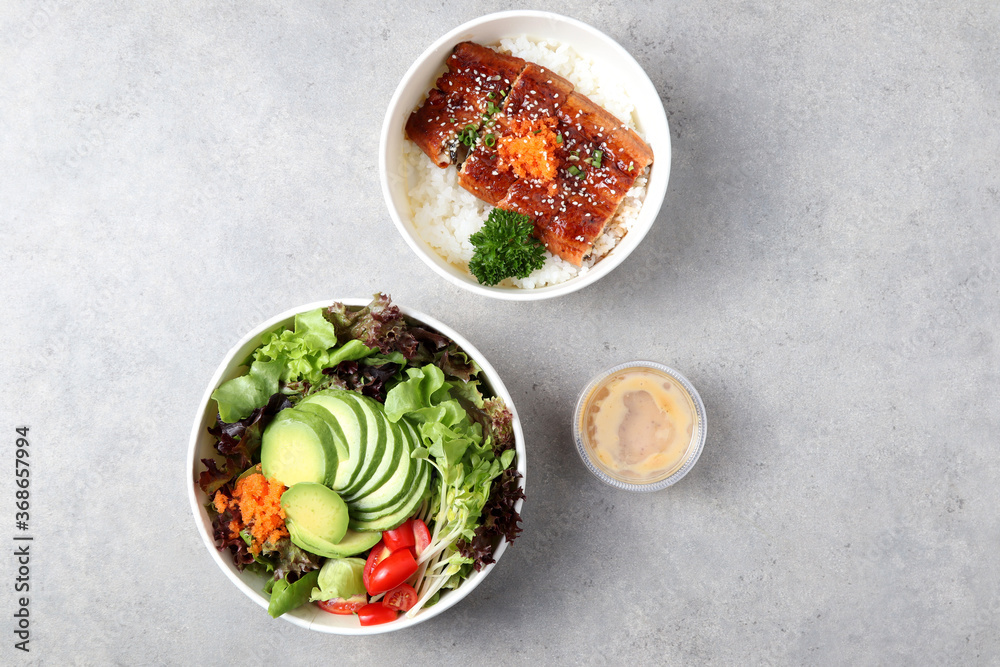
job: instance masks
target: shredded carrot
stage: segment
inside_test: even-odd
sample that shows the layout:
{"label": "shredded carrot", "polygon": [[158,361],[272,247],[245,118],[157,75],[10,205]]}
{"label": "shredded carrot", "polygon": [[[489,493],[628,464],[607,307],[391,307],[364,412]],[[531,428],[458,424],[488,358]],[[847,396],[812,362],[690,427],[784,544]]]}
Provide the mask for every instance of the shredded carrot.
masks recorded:
{"label": "shredded carrot", "polygon": [[497,149],[500,158],[499,165],[501,169],[511,170],[520,178],[531,178],[549,182],[555,178],[558,165],[556,150],[558,145],[557,136],[553,129],[556,119],[551,117],[534,120],[512,120],[509,125],[510,133],[503,136],[498,140]]}
{"label": "shredded carrot", "polygon": [[[255,555],[260,553],[263,546],[276,543],[280,538],[288,535],[285,523],[285,513],[280,504],[280,498],[286,487],[279,482],[268,480],[260,473],[245,476],[237,482],[231,501],[239,511],[239,522],[234,520],[229,527],[237,534],[242,528],[239,523],[249,528],[251,537],[250,551]],[[218,496],[216,502],[218,507]]]}

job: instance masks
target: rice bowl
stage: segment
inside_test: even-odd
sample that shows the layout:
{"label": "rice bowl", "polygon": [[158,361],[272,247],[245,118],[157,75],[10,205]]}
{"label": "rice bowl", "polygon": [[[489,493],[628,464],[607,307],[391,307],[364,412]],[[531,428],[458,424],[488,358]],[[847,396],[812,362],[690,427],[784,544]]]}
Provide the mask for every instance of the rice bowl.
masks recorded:
{"label": "rice bowl", "polygon": [[[409,245],[434,270],[453,283],[483,295],[512,300],[536,300],[573,292],[609,273],[637,246],[656,218],[669,178],[670,142],[665,113],[655,88],[635,61],[617,43],[588,25],[547,12],[507,12],[484,17],[453,30],[435,43],[412,66],[398,88],[387,113],[383,129],[380,162],[383,190],[393,220]],[[467,238],[481,227],[491,206],[458,186],[455,166],[440,170],[402,133],[407,116],[421,101],[444,67],[445,60],[456,43],[467,39],[542,65],[570,80],[581,93],[608,110],[648,141],[656,156],[648,174],[638,177],[602,236],[596,240],[591,257],[579,267],[553,256],[527,279],[509,279],[494,288],[481,285],[465,268],[474,250]]]}
{"label": "rice bowl", "polygon": [[[452,165],[443,170],[432,164],[418,147],[408,140],[404,143],[403,156],[406,164],[409,201],[414,224],[420,236],[449,263],[464,268],[472,257],[474,249],[468,238],[481,228],[491,206],[458,185],[457,168]],[[502,39],[496,46],[500,51],[546,67],[572,82],[578,91],[619,118],[632,130],[638,130],[633,119],[634,106],[626,90],[600,63],[582,57],[569,45],[522,36]],[[501,286],[532,289],[561,283],[588,271],[616,245],[632,228],[646,193],[646,174],[638,177],[611,221],[596,242],[592,253],[579,268],[547,251],[545,265],[524,279],[509,278]]]}

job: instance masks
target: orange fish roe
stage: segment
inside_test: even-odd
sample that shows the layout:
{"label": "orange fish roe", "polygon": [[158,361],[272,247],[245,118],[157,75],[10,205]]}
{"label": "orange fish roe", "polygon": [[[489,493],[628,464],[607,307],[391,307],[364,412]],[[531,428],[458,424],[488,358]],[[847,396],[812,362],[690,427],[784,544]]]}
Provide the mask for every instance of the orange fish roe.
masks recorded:
{"label": "orange fish roe", "polygon": [[256,556],[265,544],[273,544],[288,534],[285,524],[285,513],[280,504],[280,497],[287,487],[276,481],[268,480],[260,473],[245,476],[237,482],[232,498],[233,505],[238,507],[242,524],[249,527],[252,539],[249,549]]}
{"label": "orange fish roe", "polygon": [[216,512],[220,514],[224,513],[228,507],[229,503],[229,498],[224,494],[220,491],[217,491],[213,501]]}
{"label": "orange fish roe", "polygon": [[558,166],[558,159],[555,154],[558,146],[557,136],[552,128],[556,122],[554,116],[532,120],[512,119],[508,125],[509,133],[498,139],[497,150],[500,157],[499,167],[504,170],[511,170],[520,178],[530,178],[549,182],[555,178]]}

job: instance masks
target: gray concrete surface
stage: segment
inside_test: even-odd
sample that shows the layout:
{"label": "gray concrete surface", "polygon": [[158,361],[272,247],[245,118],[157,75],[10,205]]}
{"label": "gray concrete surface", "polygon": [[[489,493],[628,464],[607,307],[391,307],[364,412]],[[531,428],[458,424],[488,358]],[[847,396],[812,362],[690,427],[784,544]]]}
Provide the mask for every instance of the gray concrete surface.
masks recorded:
{"label": "gray concrete surface", "polygon": [[[410,252],[388,220],[377,179],[377,146],[383,110],[406,67],[432,40],[463,21],[502,7],[486,2],[329,3],[7,0],[0,5],[0,241],[4,337],[0,379],[0,515],[12,545],[14,427],[31,426],[31,653],[13,650],[14,559],[0,558],[0,662],[7,664],[770,664],[779,665],[1000,664],[998,436],[1000,432],[1000,238],[1000,8],[992,2],[564,2],[535,4],[594,24],[621,42],[647,70],[661,93],[674,139],[672,180],[659,220],[642,247],[602,283],[560,300],[534,304],[501,303],[469,295],[441,281]],[[368,295],[379,289],[464,331],[501,372],[519,407],[527,439],[529,472],[523,536],[485,583],[459,607],[413,630],[372,639],[324,636],[271,620],[229,583],[205,554],[186,503],[185,449],[195,407],[220,358],[245,331],[264,317],[315,299]],[[701,391],[710,419],[702,461],[681,484],[656,495],[627,495],[602,486],[585,471],[570,443],[569,419],[578,390],[597,369],[630,358],[654,358],[682,370]]]}

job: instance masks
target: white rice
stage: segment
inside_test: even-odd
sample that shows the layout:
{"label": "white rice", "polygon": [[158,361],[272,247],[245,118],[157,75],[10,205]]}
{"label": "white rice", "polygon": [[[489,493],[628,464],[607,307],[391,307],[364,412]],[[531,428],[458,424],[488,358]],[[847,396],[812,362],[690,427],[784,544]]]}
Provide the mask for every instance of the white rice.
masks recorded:
{"label": "white rice", "polygon": [[[481,228],[492,207],[458,185],[457,168],[453,165],[441,170],[412,142],[404,141],[403,156],[407,166],[409,197],[414,224],[420,236],[447,261],[466,270],[475,250],[468,238]],[[548,68],[572,82],[576,90],[620,119],[631,129],[638,131],[633,116],[634,106],[618,77],[599,62],[582,57],[568,45],[522,37],[501,40],[499,50]],[[593,253],[579,268],[546,251],[545,265],[524,279],[508,279],[500,285],[533,288],[561,283],[586,272],[612,249],[634,224],[646,193],[647,176],[643,173],[636,180],[602,235],[595,240]]]}

